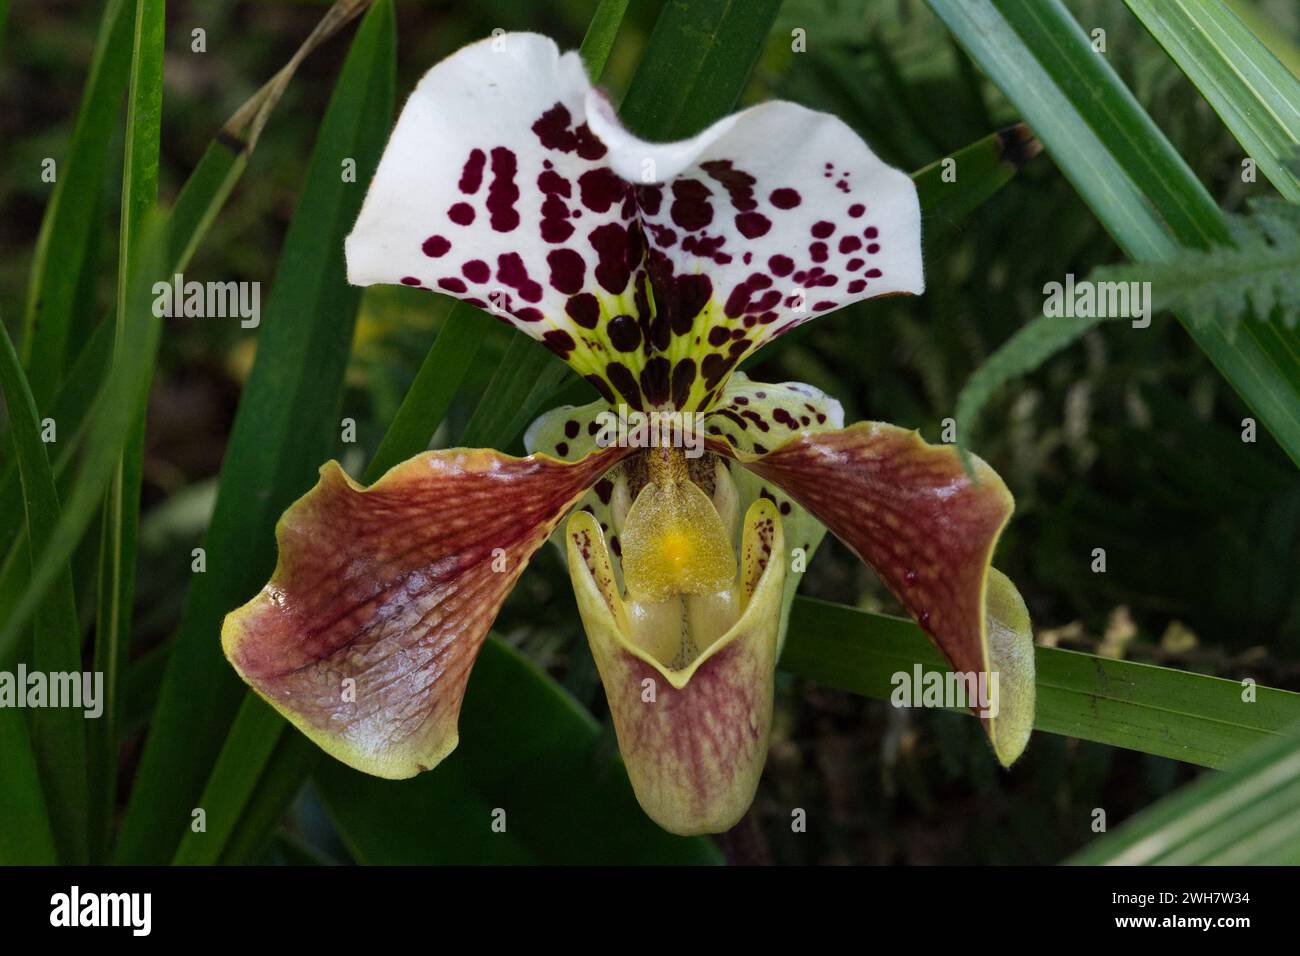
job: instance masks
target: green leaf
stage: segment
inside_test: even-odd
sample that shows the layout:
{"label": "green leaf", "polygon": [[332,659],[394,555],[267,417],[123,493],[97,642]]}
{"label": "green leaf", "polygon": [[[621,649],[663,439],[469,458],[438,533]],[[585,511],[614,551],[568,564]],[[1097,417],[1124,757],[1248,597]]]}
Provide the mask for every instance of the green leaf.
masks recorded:
{"label": "green leaf", "polygon": [[[1024,3],[1013,0],[927,0],[972,57],[1012,101],[1069,180],[1129,257],[1144,263],[1173,259],[1180,247],[1201,248],[1231,240],[1226,221],[1207,192],[1106,61],[1092,51],[1086,36],[1058,0]],[[1233,340],[1218,326],[1200,327],[1178,314],[1196,342],[1292,458],[1300,464],[1300,335],[1272,324],[1251,323]]]}
{"label": "green leaf", "polygon": [[34,551],[29,586],[0,626],[0,661],[11,659],[20,636],[47,591],[58,579],[94,515],[100,511],[107,486],[115,472],[119,456],[145,400],[161,332],[161,319],[153,313],[152,283],[158,276],[166,274],[163,257],[167,241],[165,224],[153,218],[145,236],[138,243],[139,260],[133,267],[123,341],[131,347],[121,349],[94,401],[85,425],[85,439],[80,465],[58,521],[39,550]]}
{"label": "green leaf", "polygon": [[580,47],[580,53],[589,74],[593,81],[599,80],[603,72],[628,7],[629,0],[601,0],[589,24]]}
{"label": "green leaf", "polygon": [[[37,794],[43,791],[50,815],[43,810],[34,817],[35,832],[26,846],[18,835],[4,838],[16,855],[40,855],[45,831],[51,828],[61,862],[84,863],[87,857],[87,835],[84,718],[80,711],[66,707],[41,707],[32,712],[30,745],[20,713],[16,719],[4,718],[2,734],[13,743],[14,779],[5,783],[3,791],[20,806],[41,802]],[[7,330],[0,321],[0,383],[11,424],[10,438],[20,470],[29,543],[34,556],[50,536],[61,511],[41,431],[36,404]],[[80,639],[71,574],[65,560],[59,570],[56,584],[36,614],[31,653],[32,669],[46,674],[81,673]],[[4,830],[26,827],[26,822],[14,825],[18,817],[10,817]],[[8,761],[11,751],[6,750],[5,778],[9,775]],[[31,772],[39,773],[39,789]]]}
{"label": "green leaf", "polygon": [[[994,133],[963,148],[952,155],[935,161],[912,174],[923,216],[922,235],[927,259],[933,257],[937,245],[953,233],[970,214],[1006,184],[1025,163],[1040,153],[1042,147],[1025,124],[1018,123]],[[958,178],[945,181],[946,169],[961,170]]]}
{"label": "green leaf", "polygon": [[1125,0],[1131,10],[1200,91],[1269,180],[1287,200],[1300,203],[1300,179],[1286,164],[1294,157],[1300,141],[1300,82],[1249,29],[1226,3],[1208,3],[1197,0]]}
{"label": "green leaf", "polygon": [[[103,717],[94,725],[90,758],[92,845],[97,861],[106,853],[116,791],[118,679],[127,659],[133,601],[145,431],[145,403],[141,401],[104,502],[100,539],[99,583],[96,618],[95,670],[103,673]],[[115,353],[129,346],[125,339],[128,290],[135,245],[140,237],[140,223],[157,202],[161,123],[165,20],[163,0],[137,0],[121,204]]]}
{"label": "green leaf", "polygon": [[774,21],[782,0],[753,0],[743,5],[730,0],[666,0],[647,44],[641,64],[619,110],[622,121],[637,134],[660,141],[671,141],[693,135],[732,110],[738,102]]}
{"label": "green leaf", "polygon": [[1261,744],[1233,764],[1227,773],[1205,776],[1144,811],[1066,861],[1075,865],[1300,865],[1300,724],[1287,733]]}
{"label": "green leaf", "polygon": [[95,216],[105,179],[109,147],[118,116],[118,107],[127,86],[132,46],[133,5],[123,0],[107,0],[68,154],[59,159],[54,187],[42,221],[32,263],[23,328],[23,356],[39,409],[45,410],[63,376],[74,318],[79,276],[99,224]]}
{"label": "green leaf", "polygon": [[[1255,701],[1244,701],[1242,683],[1173,669],[1039,646],[1035,657],[1037,701],[1035,729],[1216,768],[1229,764],[1249,748],[1300,720],[1300,694],[1266,687],[1254,687]],[[896,673],[911,674],[918,663],[927,672],[948,673],[945,662],[917,625],[911,621],[799,597],[794,602],[788,640],[779,666],[793,673],[836,688],[883,699],[890,698]]]}
{"label": "green leaf", "polygon": [[[334,760],[323,760],[313,776],[319,793],[347,846],[359,862],[370,864],[681,864],[722,862],[712,840],[674,837],[657,828],[639,809],[613,743],[590,714],[530,662],[492,636],[481,651],[470,678],[460,722],[461,744],[436,770],[399,782],[365,776]],[[494,811],[504,823],[505,832],[494,832]]]}
{"label": "green leaf", "polygon": [[0,707],[0,753],[4,754],[4,773],[0,775],[0,803],[4,805],[7,820],[22,820],[22,825],[0,825],[0,865],[52,865],[58,861],[50,820],[25,718],[20,709]]}
{"label": "green leaf", "polygon": [[[380,0],[360,26],[325,114],[260,327],[257,357],[241,401],[223,463],[219,493],[205,544],[208,571],[195,577],[188,594],[162,686],[157,709],[120,834],[117,859],[125,863],[170,860],[245,691],[223,658],[217,637],[224,614],[255,592],[269,575],[274,561],[273,528],[285,507],[312,485],[318,467],[336,445],[343,377],[360,291],[346,284],[342,241],[356,216],[392,120],[395,30],[391,1]],[[339,164],[346,158],[356,160],[357,182],[343,182]],[[214,843],[227,836],[208,831]]]}
{"label": "green leaf", "polygon": [[366,471],[365,481],[371,484],[391,468],[427,447],[438,424],[442,421],[469,369],[483,339],[480,323],[483,317],[471,306],[458,302],[448,315]]}
{"label": "green leaf", "polygon": [[503,447],[525,428],[538,411],[540,402],[553,393],[569,373],[568,367],[550,351],[539,347],[532,338],[517,332],[511,335],[506,351],[485,391],[483,399],[473,412],[459,443],[465,447]]}

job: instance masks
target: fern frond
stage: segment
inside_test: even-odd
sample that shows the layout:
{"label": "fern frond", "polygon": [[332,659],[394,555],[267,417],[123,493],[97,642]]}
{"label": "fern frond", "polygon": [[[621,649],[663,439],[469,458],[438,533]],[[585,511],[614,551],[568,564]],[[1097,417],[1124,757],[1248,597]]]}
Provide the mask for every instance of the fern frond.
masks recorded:
{"label": "fern frond", "polygon": [[1094,282],[1126,281],[1151,282],[1153,311],[1177,311],[1198,325],[1220,324],[1230,338],[1239,324],[1248,318],[1279,323],[1292,330],[1300,319],[1300,205],[1275,198],[1252,201],[1249,214],[1229,216],[1229,226],[1235,245],[1183,251],[1167,262],[1101,267],[1088,276]]}

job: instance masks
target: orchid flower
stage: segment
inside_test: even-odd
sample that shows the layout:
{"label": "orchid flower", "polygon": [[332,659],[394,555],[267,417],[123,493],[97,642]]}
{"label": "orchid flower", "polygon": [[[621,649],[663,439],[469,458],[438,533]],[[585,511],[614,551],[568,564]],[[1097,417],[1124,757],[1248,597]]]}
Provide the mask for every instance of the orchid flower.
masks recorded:
{"label": "orchid flower", "polygon": [[[774,676],[792,596],[808,559],[828,528],[873,569],[960,674],[997,675],[995,702],[979,714],[998,760],[1009,766],[1028,742],[1034,704],[1032,637],[1020,594],[989,562],[1014,503],[1001,479],[978,458],[968,476],[952,446],[927,444],[913,431],[873,421],[845,427],[840,403],[808,385],[756,383],[734,369],[761,346],[819,315],[869,297],[923,292],[918,198],[909,176],[882,163],[844,122],[789,102],[769,102],[727,117],[685,142],[652,145],[624,129],[578,58],[538,34],[508,34],[465,47],[424,75],[400,115],[345,250],[352,284],[399,283],[457,296],[540,341],[591,383],[600,400],[546,413],[528,429],[525,459],[482,448],[428,451],[398,465],[367,489],[329,461],[315,487],[286,511],[277,528],[279,563],[269,583],[222,627],[224,652],[246,682],[329,754],[366,773],[400,779],[434,767],[456,747],[458,714],[472,664],[504,600],[534,553],[553,535],[561,546],[633,788],[644,810],[665,829],[682,834],[724,831],[747,812],[765,762],[773,712]],[[692,417],[702,438],[696,454],[676,441],[609,441],[610,413]]]}

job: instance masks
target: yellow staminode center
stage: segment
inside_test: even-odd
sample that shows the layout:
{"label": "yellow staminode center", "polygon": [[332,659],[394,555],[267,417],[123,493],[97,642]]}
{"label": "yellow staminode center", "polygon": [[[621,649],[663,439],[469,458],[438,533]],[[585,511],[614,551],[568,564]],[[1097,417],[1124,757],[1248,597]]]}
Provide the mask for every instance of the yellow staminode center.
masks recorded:
{"label": "yellow staminode center", "polygon": [[724,590],[734,583],[737,571],[734,551],[729,535],[711,499],[688,477],[685,459],[678,449],[656,449],[651,460],[650,479],[631,506],[622,533],[625,583],[630,597],[644,601],[662,601],[678,595],[704,595]]}
{"label": "yellow staminode center", "polygon": [[694,549],[690,536],[679,531],[673,530],[663,534],[660,543],[660,549],[666,561],[678,569],[684,568],[687,564]]}

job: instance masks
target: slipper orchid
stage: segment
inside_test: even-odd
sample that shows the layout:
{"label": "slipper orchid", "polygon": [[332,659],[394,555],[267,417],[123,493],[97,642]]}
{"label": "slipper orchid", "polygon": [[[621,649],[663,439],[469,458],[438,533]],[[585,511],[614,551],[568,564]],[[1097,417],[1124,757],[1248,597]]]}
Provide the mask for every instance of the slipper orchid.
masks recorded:
{"label": "slipper orchid", "polygon": [[[819,314],[871,297],[923,291],[918,198],[909,176],[887,166],[838,118],[774,101],[731,115],[683,143],[647,144],[620,126],[607,99],[590,85],[579,58],[535,34],[507,34],[464,48],[426,73],[401,113],[345,251],[353,284],[399,283],[442,292],[483,308],[560,355],[596,388],[600,401],[546,413],[526,433],[526,459],[477,448],[425,452],[363,489],[330,461],[317,486],[288,509],[277,528],[280,560],[270,583],[223,626],[224,652],[245,681],[327,752],[366,773],[399,779],[433,767],[456,746],[458,713],[472,663],[500,607],[532,555],[553,534],[562,549],[632,783],[644,810],[665,829],[684,834],[725,831],[746,813],[765,760],[772,717],[774,673],[797,580],[827,527],[872,567],[960,673],[997,676],[997,700],[980,717],[999,761],[1009,766],[1026,745],[1033,717],[1033,660],[1028,618],[1016,589],[989,562],[1014,503],[1001,479],[980,460],[971,481],[952,447],[927,445],[915,432],[872,421],[845,427],[839,403],[808,385],[755,383],[733,369],[757,348]],[[608,415],[618,409],[694,422],[698,448],[667,440],[609,441]]]}

